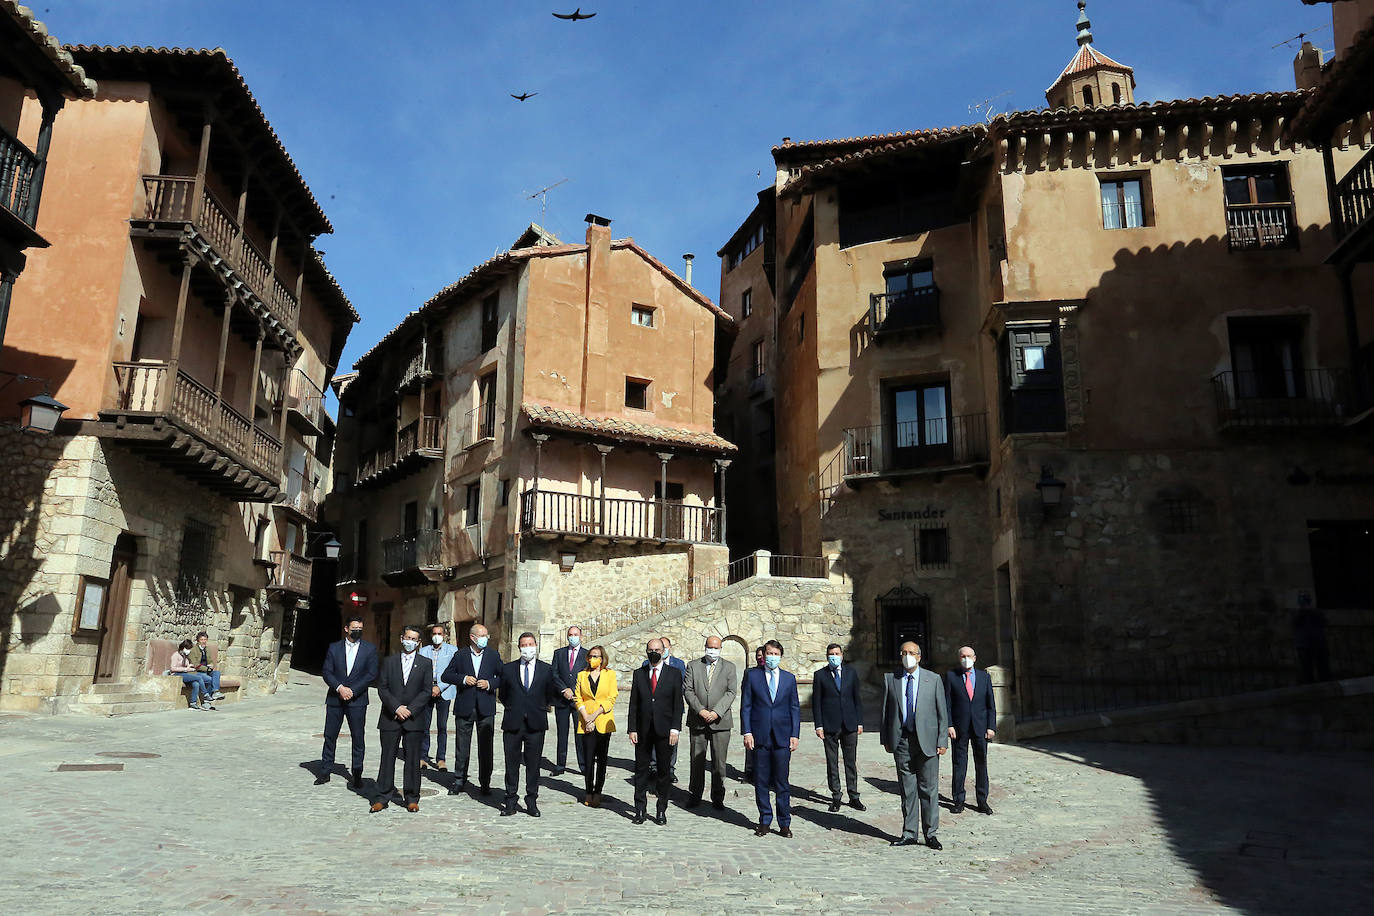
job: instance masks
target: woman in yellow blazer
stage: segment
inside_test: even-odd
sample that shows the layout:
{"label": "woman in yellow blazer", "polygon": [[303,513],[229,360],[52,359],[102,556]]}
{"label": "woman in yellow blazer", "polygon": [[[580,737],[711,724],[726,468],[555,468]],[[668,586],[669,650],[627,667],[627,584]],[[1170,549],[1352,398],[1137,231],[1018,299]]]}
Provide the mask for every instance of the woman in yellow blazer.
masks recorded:
{"label": "woman in yellow blazer", "polygon": [[599,808],[605,779],[610,738],[615,729],[613,710],[618,691],[616,673],[610,669],[608,655],[602,646],[598,645],[588,651],[588,669],[579,673],[576,682],[577,728],[578,740],[583,742],[585,766],[584,773],[586,794],[582,804]]}

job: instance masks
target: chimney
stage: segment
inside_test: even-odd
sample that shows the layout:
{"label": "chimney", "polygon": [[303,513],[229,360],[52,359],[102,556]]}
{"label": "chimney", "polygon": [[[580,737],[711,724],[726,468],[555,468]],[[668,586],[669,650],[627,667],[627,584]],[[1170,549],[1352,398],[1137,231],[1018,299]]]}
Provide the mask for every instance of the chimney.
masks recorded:
{"label": "chimney", "polygon": [[1297,90],[1304,90],[1314,89],[1321,83],[1322,69],[1322,52],[1308,41],[1304,40],[1293,64]]}
{"label": "chimney", "polygon": [[683,254],[684,264],[684,277],[686,284],[690,287],[692,283],[692,270],[694,254],[690,253]]}
{"label": "chimney", "polygon": [[610,227],[611,219],[589,213],[584,217],[588,227],[586,235],[586,241],[589,248],[600,260],[609,257],[611,236]]}

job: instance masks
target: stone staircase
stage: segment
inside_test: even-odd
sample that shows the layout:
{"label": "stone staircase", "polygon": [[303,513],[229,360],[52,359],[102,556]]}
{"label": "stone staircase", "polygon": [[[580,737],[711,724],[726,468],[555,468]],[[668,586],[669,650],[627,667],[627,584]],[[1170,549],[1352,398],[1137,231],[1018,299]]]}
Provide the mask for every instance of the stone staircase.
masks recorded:
{"label": "stone staircase", "polygon": [[93,684],[72,699],[68,707],[71,712],[100,716],[114,716],[174,709],[186,705],[178,690],[174,696],[161,689],[162,685],[139,682]]}

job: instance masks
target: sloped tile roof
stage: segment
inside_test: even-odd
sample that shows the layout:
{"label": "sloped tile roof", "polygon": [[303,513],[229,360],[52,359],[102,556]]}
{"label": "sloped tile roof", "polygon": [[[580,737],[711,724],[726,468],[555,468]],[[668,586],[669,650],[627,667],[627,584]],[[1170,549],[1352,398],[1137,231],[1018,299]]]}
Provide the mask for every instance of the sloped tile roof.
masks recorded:
{"label": "sloped tile roof", "polygon": [[805,158],[814,160],[819,154],[832,158],[878,147],[886,147],[898,142],[931,138],[940,139],[947,135],[972,129],[975,125],[946,127],[914,130],[854,137],[793,142],[789,139],[771,149],[776,163],[781,164],[793,158]]}
{"label": "sloped tile roof", "polygon": [[41,55],[49,61],[56,76],[78,97],[91,98],[97,89],[96,81],[88,77],[82,66],[75,62],[70,52],[63,47],[56,37],[50,34],[46,25],[35,17],[33,11],[13,0],[0,0],[0,11],[8,15],[33,44]]}
{"label": "sloped tile roof", "polygon": [[1134,84],[1133,68],[1118,62],[1096,49],[1090,44],[1082,44],[1078,50],[1056,80],[1051,84],[1052,88],[1068,77],[1102,68],[1111,68],[1121,70],[1131,75]]}
{"label": "sloped tile roof", "polygon": [[1292,121],[1289,130],[1296,137],[1325,142],[1339,125],[1373,108],[1374,94],[1374,18],[1371,18],[1343,52],[1341,58],[1327,65],[1321,82]]}
{"label": "sloped tile roof", "polygon": [[1015,128],[1080,123],[1127,122],[1134,119],[1165,115],[1182,115],[1187,116],[1290,108],[1296,111],[1308,94],[1308,90],[1223,95],[1104,106],[1044,108],[999,114],[988,125],[993,132],[1004,126]]}
{"label": "sloped tile roof", "polygon": [[738,447],[723,438],[712,433],[635,422],[620,418],[592,418],[561,408],[524,402],[522,411],[533,426],[601,436],[653,445],[678,446],[731,455]]}
{"label": "sloped tile roof", "polygon": [[896,139],[842,153],[804,166],[789,180],[786,190],[793,192],[809,186],[817,179],[840,168],[867,160],[876,160],[898,153],[930,148],[954,142],[972,139],[979,139],[987,134],[987,128],[981,124],[912,132],[907,134],[893,135]]}

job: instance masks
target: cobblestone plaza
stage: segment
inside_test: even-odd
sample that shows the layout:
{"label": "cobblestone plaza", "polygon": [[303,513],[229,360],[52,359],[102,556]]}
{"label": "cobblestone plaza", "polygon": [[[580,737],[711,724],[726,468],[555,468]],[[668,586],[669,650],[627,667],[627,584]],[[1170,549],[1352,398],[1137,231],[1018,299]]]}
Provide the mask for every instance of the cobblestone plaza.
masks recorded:
{"label": "cobblestone plaza", "polygon": [[[685,810],[686,754],[666,827],[630,825],[629,741],[615,735],[603,809],[579,806],[580,776],[543,779],[541,817],[499,818],[500,749],[492,795],[451,797],[427,779],[418,814],[395,805],[374,816],[341,778],[317,788],[308,769],[319,755],[323,688],[299,674],[279,693],[203,713],[182,710],[119,718],[6,716],[0,719],[0,756],[8,792],[0,817],[0,911],[13,914],[290,911],[295,913],[468,912],[482,913],[611,912],[740,913],[782,908],[840,912],[1079,913],[1354,913],[1367,905],[1374,883],[1367,843],[1374,798],[1367,779],[1371,755],[1102,744],[993,745],[991,753],[993,816],[942,813],[943,851],[887,847],[901,822],[891,762],[871,735],[860,741],[860,777],[868,812],[827,813],[822,746],[807,725],[793,765],[795,839],[755,838],[752,790],[737,780],[729,784],[726,811]],[[370,714],[366,790],[378,761]],[[736,735],[729,762],[736,776],[743,759]],[[942,796],[948,797],[949,763],[942,762]]]}

